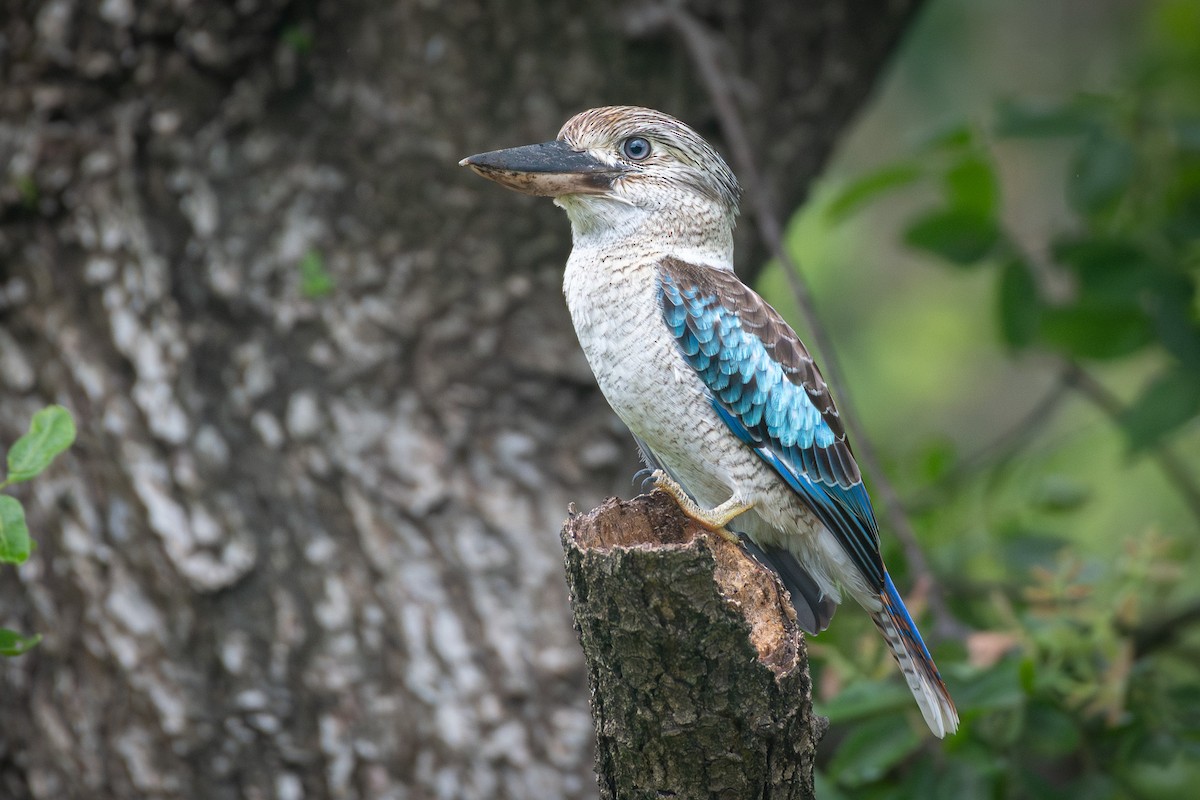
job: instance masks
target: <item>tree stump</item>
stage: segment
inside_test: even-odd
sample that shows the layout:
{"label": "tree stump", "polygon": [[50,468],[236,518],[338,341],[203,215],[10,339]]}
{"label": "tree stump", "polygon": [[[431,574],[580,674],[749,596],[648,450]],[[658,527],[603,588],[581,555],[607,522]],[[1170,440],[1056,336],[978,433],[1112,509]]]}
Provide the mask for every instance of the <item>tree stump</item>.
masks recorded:
{"label": "tree stump", "polygon": [[655,492],[627,502],[611,498],[590,513],[572,515],[561,532],[574,620],[585,655],[597,741],[597,771],[602,799],[615,800],[630,798],[813,798],[813,753],[827,722],[813,715],[806,652],[789,598],[772,573],[744,553],[738,545],[693,523],[666,494]]}

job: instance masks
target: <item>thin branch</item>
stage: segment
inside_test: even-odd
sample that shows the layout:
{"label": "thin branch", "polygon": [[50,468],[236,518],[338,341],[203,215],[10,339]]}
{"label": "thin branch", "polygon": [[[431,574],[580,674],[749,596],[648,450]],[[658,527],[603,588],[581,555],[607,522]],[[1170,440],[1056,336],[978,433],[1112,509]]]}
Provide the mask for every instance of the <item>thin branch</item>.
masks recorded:
{"label": "thin branch", "polygon": [[1053,419],[1060,406],[1069,395],[1069,381],[1065,371],[1060,371],[1055,377],[1052,385],[1038,402],[1018,421],[975,452],[965,457],[959,462],[956,473],[970,472],[992,463],[1008,461],[1017,453],[1043,428]]}
{"label": "thin branch", "polygon": [[976,451],[961,458],[950,473],[940,478],[913,498],[909,498],[907,505],[908,510],[922,507],[949,485],[960,482],[965,478],[993,464],[1003,464],[1014,458],[1055,416],[1059,408],[1070,394],[1071,386],[1064,368],[1055,377],[1054,382],[1041,398],[1021,418]]}
{"label": "thin branch", "polygon": [[[1174,486],[1195,518],[1200,522],[1200,489],[1188,468],[1168,446],[1164,441],[1160,441],[1152,449],[1151,455],[1157,462],[1170,483]],[[1070,385],[1090,401],[1114,422],[1118,424],[1125,408],[1121,401],[1102,384],[1075,362],[1065,361],[1063,374]]]}
{"label": "thin branch", "polygon": [[683,42],[708,91],[762,242],[783,267],[799,310],[811,334],[815,348],[822,356],[823,374],[834,396],[839,397],[839,412],[853,441],[857,459],[881,501],[885,518],[902,546],[908,564],[918,588],[926,591],[937,637],[947,638],[961,635],[966,629],[951,613],[918,542],[902,502],[886,474],[849,398],[843,372],[827,331],[816,310],[812,295],[797,264],[783,245],[783,230],[780,218],[754,157],[754,151],[730,81],[720,65],[719,41],[677,0],[644,6],[628,24],[631,34],[642,35],[664,28],[675,32]]}

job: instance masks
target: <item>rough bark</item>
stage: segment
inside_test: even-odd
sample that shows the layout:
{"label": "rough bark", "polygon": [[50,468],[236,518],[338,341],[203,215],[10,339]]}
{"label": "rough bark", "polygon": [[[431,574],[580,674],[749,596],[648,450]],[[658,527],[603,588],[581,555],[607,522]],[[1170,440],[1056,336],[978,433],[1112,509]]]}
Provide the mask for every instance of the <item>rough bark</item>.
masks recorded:
{"label": "rough bark", "polygon": [[[569,798],[595,796],[585,681],[553,534],[570,499],[586,507],[628,489],[634,450],[596,390],[572,336],[558,287],[570,237],[557,209],[485,185],[454,165],[465,154],[550,138],[571,113],[598,103],[631,102],[664,108],[720,140],[686,55],[671,39],[630,40],[621,27],[621,4],[388,0],[0,0],[0,444],[13,441],[39,406],[58,401],[75,412],[81,437],[48,475],[17,488],[40,548],[20,571],[0,570],[0,624],[47,636],[35,652],[0,664],[0,798]],[[723,31],[730,69],[744,77],[746,110],[781,198],[798,197],[867,91],[913,3],[822,1],[803,3],[698,2],[702,19]],[[306,295],[301,265],[329,273],[333,291]]]}
{"label": "rough bark", "polygon": [[709,533],[684,516],[668,495],[658,492],[626,502],[611,499],[590,514],[571,516],[562,533],[571,603],[587,666],[597,740],[597,768],[601,797],[610,800],[672,796],[740,799],[766,797],[793,800],[813,797],[813,755],[826,722],[812,713],[811,690],[803,641],[790,604],[776,579],[726,538]]}

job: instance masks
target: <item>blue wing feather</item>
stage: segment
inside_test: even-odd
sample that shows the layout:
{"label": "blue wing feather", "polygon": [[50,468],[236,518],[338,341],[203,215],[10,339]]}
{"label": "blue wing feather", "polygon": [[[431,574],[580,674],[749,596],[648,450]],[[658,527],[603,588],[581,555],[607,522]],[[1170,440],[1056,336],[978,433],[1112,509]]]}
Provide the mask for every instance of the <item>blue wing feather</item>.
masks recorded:
{"label": "blue wing feather", "polygon": [[824,381],[793,331],[770,306],[732,274],[666,258],[660,270],[660,297],[664,320],[678,344],[685,361],[694,369],[710,392],[714,408],[721,420],[802,498],[840,542],[857,567],[875,588],[883,590],[885,574],[879,552],[878,530],[871,504]]}

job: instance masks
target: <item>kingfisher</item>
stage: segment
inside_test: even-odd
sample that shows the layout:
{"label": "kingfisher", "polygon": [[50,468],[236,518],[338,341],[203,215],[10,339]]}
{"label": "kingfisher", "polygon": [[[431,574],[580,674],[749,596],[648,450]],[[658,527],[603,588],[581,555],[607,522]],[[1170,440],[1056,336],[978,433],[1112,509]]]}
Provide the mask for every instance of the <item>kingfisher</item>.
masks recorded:
{"label": "kingfisher", "polygon": [[801,628],[812,635],[826,629],[845,592],[865,609],[882,633],[931,731],[940,738],[958,729],[957,710],[933,660],[882,561],[877,520],[829,388],[804,344],[776,310],[734,274],[733,240],[740,190],[736,177],[715,149],[685,123],[656,110],[630,106],[610,106],[583,111],[567,121],[554,141],[482,153],[460,161],[481,176],[524,194],[552,197],[570,218],[573,246],[564,275],[564,294],[578,338],[604,397],[632,433],[658,487],[672,495],[686,514],[707,529],[738,538],[757,559],[774,569],[791,596]]}

